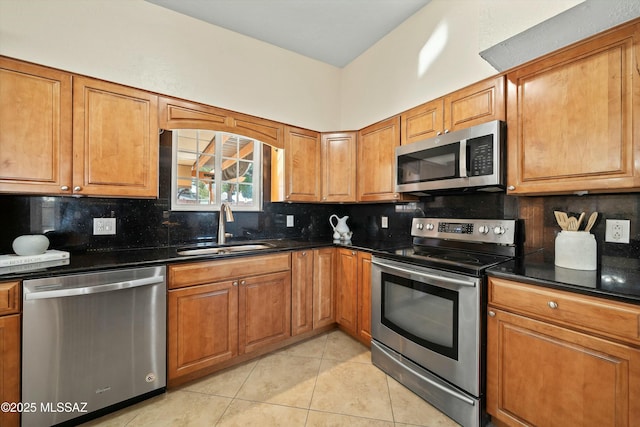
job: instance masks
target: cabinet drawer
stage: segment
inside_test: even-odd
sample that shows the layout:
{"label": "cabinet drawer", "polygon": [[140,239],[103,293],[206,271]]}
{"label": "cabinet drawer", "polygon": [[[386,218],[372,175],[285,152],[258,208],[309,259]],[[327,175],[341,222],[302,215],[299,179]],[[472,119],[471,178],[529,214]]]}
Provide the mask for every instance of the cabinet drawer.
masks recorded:
{"label": "cabinet drawer", "polygon": [[192,285],[209,283],[237,278],[270,273],[281,271],[290,270],[290,252],[276,254],[251,257],[245,257],[232,259],[197,262],[173,265],[169,265],[169,290]]}
{"label": "cabinet drawer", "polygon": [[585,331],[589,331],[630,342],[640,345],[640,306],[612,301],[600,298],[581,295],[575,293],[555,290],[491,277],[489,281],[489,305],[509,311],[539,318]]}
{"label": "cabinet drawer", "polygon": [[20,309],[20,281],[15,281],[13,282],[4,282],[0,283],[0,315],[19,313]]}

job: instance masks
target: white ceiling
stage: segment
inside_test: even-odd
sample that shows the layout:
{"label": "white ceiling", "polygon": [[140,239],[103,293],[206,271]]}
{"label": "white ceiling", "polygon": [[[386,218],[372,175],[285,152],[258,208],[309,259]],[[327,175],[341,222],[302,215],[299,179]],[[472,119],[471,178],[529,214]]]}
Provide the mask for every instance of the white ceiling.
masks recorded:
{"label": "white ceiling", "polygon": [[432,0],[145,0],[178,12],[315,59],[342,68]]}

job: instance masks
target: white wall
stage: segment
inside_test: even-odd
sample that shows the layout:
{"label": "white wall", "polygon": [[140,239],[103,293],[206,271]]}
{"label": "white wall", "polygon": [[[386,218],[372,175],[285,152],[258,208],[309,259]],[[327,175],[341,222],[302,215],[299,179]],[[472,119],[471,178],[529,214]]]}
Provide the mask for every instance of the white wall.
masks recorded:
{"label": "white wall", "polygon": [[[434,0],[345,68],[339,69],[140,0],[0,0],[0,54],[157,92],[230,109],[320,131],[360,128],[496,73],[477,53],[580,2],[576,0]],[[445,35],[445,43],[428,68],[424,56],[421,63],[420,51],[427,43],[426,58],[438,49],[437,34]]]}
{"label": "white wall", "polygon": [[429,4],[412,16],[400,26],[344,68],[342,74],[341,128],[346,129],[358,129],[496,74],[496,70],[479,56],[479,52],[500,42],[581,2],[583,0],[432,0]]}
{"label": "white wall", "polygon": [[259,116],[317,130],[337,128],[339,121],[339,110],[336,106],[340,87],[340,69],[177,13],[141,0],[0,0],[0,54],[115,82]]}

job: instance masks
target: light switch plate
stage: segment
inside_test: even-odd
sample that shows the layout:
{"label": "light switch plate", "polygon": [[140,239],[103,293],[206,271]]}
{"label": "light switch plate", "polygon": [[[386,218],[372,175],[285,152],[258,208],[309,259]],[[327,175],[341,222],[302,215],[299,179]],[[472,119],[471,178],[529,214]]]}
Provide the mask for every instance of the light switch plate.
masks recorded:
{"label": "light switch plate", "polygon": [[116,235],[116,218],[93,218],[93,235]]}
{"label": "light switch plate", "polygon": [[606,219],[606,226],[605,241],[608,242],[620,243],[624,243],[628,244],[630,237],[630,220],[622,220]]}
{"label": "light switch plate", "polygon": [[388,228],[388,217],[386,216],[382,216],[381,219],[381,228],[385,229]]}
{"label": "light switch plate", "polygon": [[286,226],[289,227],[294,227],[294,215],[287,215],[286,218]]}

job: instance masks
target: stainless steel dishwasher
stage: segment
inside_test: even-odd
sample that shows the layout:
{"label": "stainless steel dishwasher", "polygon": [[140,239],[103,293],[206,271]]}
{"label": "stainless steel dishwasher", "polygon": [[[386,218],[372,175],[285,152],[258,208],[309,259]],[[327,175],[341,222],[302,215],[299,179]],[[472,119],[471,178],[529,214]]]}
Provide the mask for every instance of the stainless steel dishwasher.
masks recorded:
{"label": "stainless steel dishwasher", "polygon": [[166,384],[166,283],[164,266],[111,270],[94,273],[76,274],[23,281],[22,394],[22,401],[25,406],[22,415],[22,426],[37,427],[74,423],[164,391]]}

